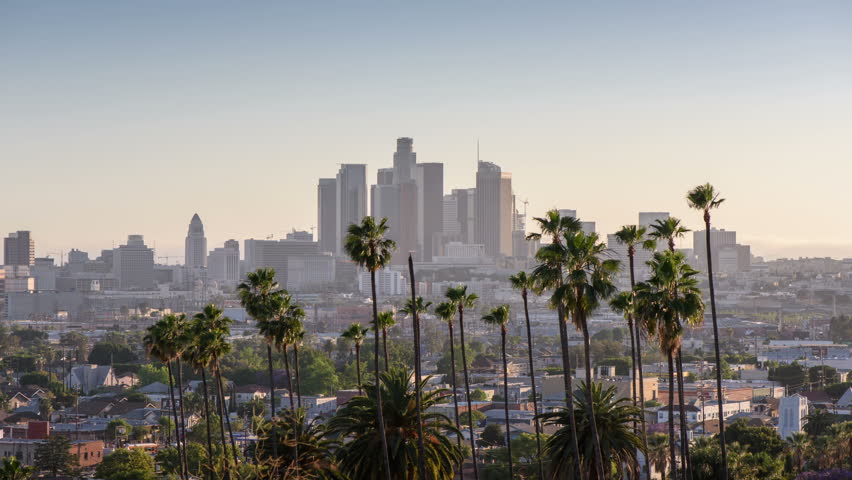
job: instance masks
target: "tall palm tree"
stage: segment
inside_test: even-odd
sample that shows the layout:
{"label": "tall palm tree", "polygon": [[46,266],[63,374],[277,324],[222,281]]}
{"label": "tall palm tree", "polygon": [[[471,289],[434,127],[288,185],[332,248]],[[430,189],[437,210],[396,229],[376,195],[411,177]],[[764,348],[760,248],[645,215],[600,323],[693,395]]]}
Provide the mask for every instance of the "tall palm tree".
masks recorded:
{"label": "tall palm tree", "polygon": [[[559,290],[563,283],[563,267],[565,263],[566,253],[563,242],[566,235],[581,231],[581,225],[579,220],[573,217],[561,216],[557,209],[547,211],[544,217],[534,217],[534,221],[539,225],[540,233],[532,233],[527,236],[528,240],[534,239],[539,240],[546,236],[550,237],[551,241],[549,245],[541,247],[536,254],[536,258],[540,263],[534,270],[532,275],[538,293],[548,290],[555,292]],[[556,308],[561,347],[566,409],[568,413],[570,431],[573,435],[573,452],[576,478],[583,479],[583,473],[580,469],[580,453],[574,416],[572,378],[572,373],[565,310],[565,306],[555,294],[551,298],[551,306]]]}
{"label": "tall palm tree", "polygon": [[649,436],[647,442],[647,446],[646,455],[654,466],[661,474],[661,480],[665,480],[669,453],[669,437],[665,434],[657,433]]}
{"label": "tall palm tree", "polygon": [[528,293],[536,288],[532,277],[528,276],[525,271],[521,271],[517,274],[510,276],[510,282],[513,288],[520,291],[523,300],[528,351],[529,371],[533,399],[534,413],[534,421],[538,464],[539,478],[543,479],[544,475],[542,455],[540,424],[538,417],[539,413],[534,366],[534,362],[533,353],[534,349],[530,321],[528,303]]}
{"label": "tall palm tree", "polygon": [[[703,321],[704,306],[695,276],[699,273],[687,265],[685,256],[679,252],[666,251],[655,254],[649,265],[652,270],[651,278],[637,286],[637,312],[643,323],[656,332],[661,349],[668,359],[670,368],[669,375],[669,432],[672,437],[669,442],[674,442],[673,434],[674,411],[673,413],[674,371],[673,359],[680,355],[683,325],[695,326]],[[682,456],[685,461],[683,466],[687,475],[692,475],[688,441],[686,437],[686,417],[682,392],[678,398],[681,429]],[[682,369],[678,372],[679,382],[679,391],[683,391]],[[671,455],[674,455],[673,444]],[[673,460],[672,465],[674,470],[675,464]]]}
{"label": "tall palm tree", "polygon": [[[299,478],[315,480],[345,480],[349,478],[340,468],[334,454],[338,444],[329,434],[327,426],[318,418],[308,422],[305,411],[300,409],[294,410],[288,410],[284,411],[279,419],[267,429],[260,433],[255,453],[261,462],[270,458],[272,430],[278,430],[276,437],[281,439],[280,447],[284,454],[284,458],[290,458],[290,462],[282,465],[279,476],[260,478]],[[298,430],[293,426],[299,426]]]}
{"label": "tall palm tree", "polygon": [[232,322],[230,318],[223,316],[223,310],[210,303],[198,314],[194,318],[199,332],[203,332],[198,336],[199,348],[204,350],[205,356],[209,357],[211,370],[214,376],[220,424],[220,429],[223,451],[227,451],[227,446],[224,434],[226,425],[229,435],[234,468],[238,466],[237,450],[225,401],[224,389],[221,374],[220,359],[231,351],[231,346],[226,339],[230,334],[230,326]]}
{"label": "tall palm tree", "polygon": [[281,294],[274,298],[272,303],[274,313],[272,318],[258,323],[259,332],[265,338],[269,339],[279,353],[281,353],[286,375],[286,384],[290,408],[291,410],[296,408],[294,399],[293,374],[290,363],[289,348],[293,340],[293,333],[290,324],[290,312],[294,307],[291,296],[282,290]]}
{"label": "tall palm tree", "polygon": [[446,292],[446,296],[450,302],[459,313],[459,325],[461,349],[463,374],[465,386],[465,395],[467,403],[468,421],[472,460],[475,480],[478,480],[479,476],[475,443],[475,438],[473,421],[472,406],[467,358],[466,355],[466,344],[464,330],[464,314],[465,310],[471,310],[475,308],[478,297],[475,293],[467,293],[467,285],[459,285],[454,287],[449,287]]}
{"label": "tall palm tree", "polygon": [[[617,292],[612,278],[619,271],[619,261],[603,258],[606,253],[606,245],[599,241],[597,234],[578,232],[565,235],[566,265],[566,278],[564,283],[555,293],[561,303],[567,306],[571,314],[572,323],[581,331],[584,341],[585,374],[587,385],[592,385],[592,365],[590,351],[590,336],[588,326],[588,317],[599,308],[602,302],[608,299]],[[602,479],[604,458],[600,453],[599,442],[594,411],[588,413],[592,435],[598,456],[595,465],[598,477]],[[590,397],[586,403],[587,408],[594,409],[594,403]],[[592,395],[592,389],[588,389],[587,394]]]}
{"label": "tall palm tree", "polygon": [[[676,379],[678,383],[678,399],[680,414],[680,439],[681,445],[680,454],[685,477],[692,478],[692,472],[686,421],[683,388],[683,374],[682,357],[679,346],[675,348],[673,360],[676,372]],[[673,216],[663,220],[658,220],[650,227],[652,228],[651,237],[661,241],[665,241],[670,252],[675,252],[675,244],[676,240],[685,236],[689,229],[681,225],[681,221]],[[679,319],[675,318],[671,321],[679,322]],[[671,383],[670,388],[675,388]]]}
{"label": "tall palm tree", "polygon": [[344,249],[351,259],[362,268],[370,272],[372,298],[373,320],[375,332],[374,358],[375,378],[376,412],[381,441],[386,480],[391,480],[390,460],[381,400],[382,390],[379,386],[381,379],[379,367],[379,341],[378,312],[376,282],[376,272],[389,264],[392,253],[396,248],[395,242],[385,237],[388,230],[387,219],[383,218],[378,224],[372,217],[366,216],[360,224],[350,224],[344,243]]}
{"label": "tall palm tree", "polygon": [[297,408],[302,408],[302,404],[300,367],[299,356],[299,348],[303,343],[306,332],[304,328],[303,320],[305,316],[303,309],[297,306],[292,309],[290,318],[287,325],[291,340],[290,341],[293,347],[294,359],[295,387],[297,398]]}
{"label": "tall palm tree", "polygon": [[382,335],[382,344],[385,367],[385,372],[390,368],[387,341],[388,332],[390,328],[394,327],[396,323],[394,310],[386,310],[378,313],[378,327],[381,331]]}
{"label": "tall palm tree", "polygon": [[427,312],[431,302],[424,303],[423,298],[416,295],[416,285],[414,268],[412,255],[409,254],[408,261],[411,293],[411,297],[401,312],[412,318],[413,322],[412,326],[413,336],[414,356],[415,398],[417,417],[418,473],[420,478],[425,478],[426,474],[425,462],[424,458],[425,452],[425,447],[423,435],[421,412],[421,408],[422,392],[420,388],[422,384],[422,374],[420,326],[420,314]]}
{"label": "tall palm tree", "polygon": [[506,429],[506,443],[508,456],[509,478],[513,478],[513,466],[511,444],[511,433],[508,403],[508,373],[506,349],[506,339],[507,331],[506,327],[510,318],[510,309],[508,305],[502,305],[489,311],[482,319],[486,324],[495,327],[499,327],[501,336],[501,349],[503,366],[504,406]]}
{"label": "tall palm tree", "polygon": [[[455,355],[454,338],[454,320],[456,309],[453,303],[449,302],[441,302],[435,308],[435,313],[440,319],[446,323],[448,327],[450,351],[451,375],[452,394],[454,405],[454,421],[456,429],[460,430],[459,421],[458,399]],[[460,434],[457,438],[458,447],[461,448],[461,437]]]}
{"label": "tall palm tree", "polygon": [[[687,202],[691,208],[702,211],[705,228],[705,236],[708,284],[709,283],[711,312],[714,338],[714,346],[716,365],[717,396],[719,400],[719,419],[723,418],[724,400],[722,388],[721,359],[717,318],[715,300],[714,282],[712,264],[711,235],[711,210],[718,208],[725,201],[710,183],[695,187],[687,193]],[[727,452],[725,440],[724,422],[720,421],[720,432],[719,437],[722,463],[721,480],[727,480],[728,476],[727,465]]]}
{"label": "tall palm tree", "polygon": [[358,323],[352,323],[341,335],[341,337],[353,342],[356,359],[356,370],[359,395],[363,394],[362,393],[361,369],[360,356],[361,347],[369,330]]}
{"label": "tall palm tree", "polygon": [[[207,347],[209,339],[207,335],[206,326],[201,323],[198,318],[194,318],[189,325],[188,334],[193,340],[184,353],[184,357],[196,373],[200,372],[202,378],[203,400],[204,417],[209,420],[205,422],[206,430],[206,436],[207,458],[212,459],[213,458],[212,436],[210,426],[210,415],[209,394],[206,370],[211,361],[210,352]],[[208,465],[207,477],[211,477],[213,465]],[[228,471],[226,462],[226,472]]]}
{"label": "tall palm tree", "polygon": [[[630,284],[631,290],[627,298],[623,298],[621,302],[624,306],[632,306],[633,300],[633,290],[636,284],[635,271],[635,257],[637,247],[647,250],[655,250],[656,242],[647,236],[647,230],[646,226],[626,225],[614,234],[617,242],[627,247],[627,255],[629,264]],[[622,308],[618,311],[625,313],[631,335],[631,339],[633,385],[633,394],[634,402],[638,407],[642,408],[644,401],[644,379],[642,363],[641,328],[636,325],[632,309],[626,310]],[[640,415],[642,445],[647,445],[647,438],[645,416]],[[645,456],[645,469],[650,477],[651,472],[649,458]],[[637,391],[639,400],[635,400]]]}
{"label": "tall palm tree", "polygon": [[[394,480],[422,479],[418,476],[417,415],[415,403],[415,392],[418,387],[413,384],[413,372],[393,368],[387,372],[380,373],[381,380],[378,384],[383,391],[381,395],[374,394],[375,385],[366,385],[367,395],[353,398],[328,422],[330,432],[339,438],[348,440],[337,450],[340,468],[352,478],[373,480],[389,476]],[[422,426],[426,440],[425,463],[429,479],[450,480],[463,460],[461,451],[447,435],[460,433],[445,415],[428,411],[448,395],[447,390],[433,390],[425,393],[426,378],[419,387],[423,392],[422,409]],[[387,418],[387,438],[392,454],[390,470],[385,470],[384,462],[374,454],[379,447],[382,427],[377,424],[377,397],[384,401]]]}
{"label": "tall palm tree", "polygon": [[[581,471],[589,473],[589,477],[594,480],[624,478],[623,465],[634,465],[637,451],[642,450],[641,441],[630,425],[640,413],[639,409],[633,406],[629,400],[618,395],[615,386],[604,388],[602,384],[594,383],[590,389],[584,381],[575,396],[576,422],[581,448]],[[541,414],[541,418],[549,425],[561,426],[545,443],[544,453],[547,458],[550,472],[547,478],[556,479],[564,479],[577,478],[572,475],[576,469],[573,457],[569,452],[573,447],[573,434],[568,426],[569,420],[565,410]],[[606,461],[606,469],[602,477],[595,466],[597,454],[591,427],[593,423],[597,425],[601,434],[600,447]],[[589,408],[585,404],[590,398],[595,404],[594,408]],[[588,414],[593,411],[595,416],[594,422],[590,421]]]}
{"label": "tall palm tree", "polygon": [[[267,344],[267,357],[270,392],[270,418],[275,421],[275,387],[273,369],[272,347],[276,341],[273,329],[269,328],[269,323],[275,316],[279,298],[284,294],[275,278],[275,270],[270,268],[262,268],[246,274],[246,281],[238,285],[238,294],[242,305],[248,314],[257,322],[260,332]],[[273,457],[278,460],[277,449],[278,441],[273,440]]]}
{"label": "tall palm tree", "polygon": [[797,471],[800,472],[804,470],[805,454],[809,445],[809,438],[807,434],[803,432],[794,432],[791,436],[786,439],[790,445],[792,452],[793,459]]}
{"label": "tall palm tree", "polygon": [[182,454],[184,467],[187,478],[189,475],[188,470],[189,466],[188,461],[186,431],[186,424],[184,400],[182,356],[184,352],[192,342],[190,334],[189,323],[185,314],[182,313],[175,316],[174,332],[173,337],[175,345],[175,350],[177,354],[175,358],[175,365],[180,417],[180,424],[176,431],[177,435],[182,438],[183,446]]}
{"label": "tall palm tree", "polygon": [[[162,362],[167,368],[172,415],[176,426],[180,425],[175,400],[172,364],[178,356],[178,340],[177,319],[175,315],[169,314],[148,328],[143,340],[148,355]],[[176,434],[176,443],[182,478],[187,479],[187,474],[182,453],[182,447],[180,433]]]}

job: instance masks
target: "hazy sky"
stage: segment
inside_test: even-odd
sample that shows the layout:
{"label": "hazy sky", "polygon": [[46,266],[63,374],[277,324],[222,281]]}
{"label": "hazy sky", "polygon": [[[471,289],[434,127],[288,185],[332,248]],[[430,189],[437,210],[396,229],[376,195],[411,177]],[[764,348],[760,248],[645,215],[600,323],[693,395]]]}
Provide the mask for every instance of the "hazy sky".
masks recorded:
{"label": "hazy sky", "polygon": [[163,255],[182,255],[187,225],[194,211],[202,216],[211,249],[229,238],[258,238],[316,224],[316,178],[335,175],[338,163],[367,163],[371,182],[377,168],[390,166],[397,136],[414,136],[418,160],[445,162],[446,188],[473,186],[477,138],[483,157],[512,172],[517,197],[529,200],[530,215],[552,207],[577,209],[581,218],[596,221],[603,234],[635,220],[638,210],[668,210],[698,228],[701,216],[687,210],[683,194],[695,184],[711,180],[729,200],[715,217],[718,226],[734,229],[758,256],[852,256],[852,1],[585,2],[447,1],[236,2],[232,1],[0,1],[0,161],[3,198],[0,232],[32,229],[39,255],[75,247],[95,252],[138,232]]}

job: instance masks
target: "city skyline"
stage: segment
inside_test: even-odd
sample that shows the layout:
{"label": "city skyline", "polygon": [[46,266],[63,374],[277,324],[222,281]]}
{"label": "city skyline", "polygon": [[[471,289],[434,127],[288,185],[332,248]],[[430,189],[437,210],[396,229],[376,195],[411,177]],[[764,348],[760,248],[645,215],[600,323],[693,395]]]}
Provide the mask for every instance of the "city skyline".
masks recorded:
{"label": "city skyline", "polygon": [[0,157],[10,178],[22,178],[38,167],[38,181],[9,183],[6,192],[17,206],[0,211],[0,231],[32,230],[39,257],[77,248],[93,253],[121,244],[129,234],[142,234],[159,255],[182,256],[185,221],[196,211],[204,220],[210,247],[230,239],[261,238],[315,225],[316,180],[336,171],[339,163],[365,163],[370,184],[378,168],[387,168],[395,137],[410,136],[417,140],[419,161],[444,163],[444,193],[475,185],[477,139],[484,159],[512,173],[513,188],[534,216],[554,207],[576,209],[581,219],[595,222],[602,236],[633,220],[637,211],[668,211],[696,230],[701,220],[685,206],[685,190],[709,180],[730,200],[715,218],[717,226],[733,230],[765,258],[812,256],[852,257],[852,224],[843,221],[845,181],[852,174],[849,112],[852,103],[852,33],[846,23],[852,8],[847,2],[822,2],[819,9],[791,2],[758,2],[707,6],[621,3],[618,12],[604,6],[543,4],[534,10],[518,5],[338,5],[330,11],[316,6],[264,3],[238,9],[214,2],[202,9],[176,5],[163,17],[157,1],[142,5],[92,4],[39,6],[17,3],[0,6],[0,102],[7,114],[0,117]]}

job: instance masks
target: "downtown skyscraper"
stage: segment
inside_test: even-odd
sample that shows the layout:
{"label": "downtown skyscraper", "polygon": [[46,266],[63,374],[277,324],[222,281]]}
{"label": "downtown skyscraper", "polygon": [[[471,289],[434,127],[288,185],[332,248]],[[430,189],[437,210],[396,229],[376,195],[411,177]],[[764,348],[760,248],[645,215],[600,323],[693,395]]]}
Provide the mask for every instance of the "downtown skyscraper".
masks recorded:
{"label": "downtown skyscraper", "polygon": [[513,252],[512,232],[514,223],[514,202],[511,181],[511,173],[503,172],[500,167],[493,163],[479,160],[476,176],[475,222],[476,228],[475,235],[476,243],[484,245],[486,254],[492,256],[512,256]]}
{"label": "downtown skyscraper", "polygon": [[318,238],[319,250],[323,252],[330,252],[336,255],[343,255],[343,242],[349,225],[360,222],[367,213],[366,164],[342,164],[335,178],[323,178],[319,180],[318,189]]}
{"label": "downtown skyscraper", "polygon": [[207,241],[205,236],[203,224],[198,214],[194,213],[188,228],[188,232],[185,241],[185,266],[189,269],[195,269],[207,267]]}

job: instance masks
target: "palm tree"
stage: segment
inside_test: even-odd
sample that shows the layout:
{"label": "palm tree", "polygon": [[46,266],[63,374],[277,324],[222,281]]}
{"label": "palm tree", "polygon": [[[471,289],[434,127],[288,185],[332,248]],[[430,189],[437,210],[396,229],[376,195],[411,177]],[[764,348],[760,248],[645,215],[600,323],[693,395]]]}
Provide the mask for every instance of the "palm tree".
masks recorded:
{"label": "palm tree", "polygon": [[[635,260],[636,248],[640,247],[646,250],[654,250],[657,244],[654,240],[647,237],[647,230],[646,226],[626,225],[615,233],[616,240],[627,247],[627,254],[629,263],[630,283],[631,290],[628,296],[618,301],[623,307],[632,306],[633,300],[633,290],[636,284],[635,275]],[[631,349],[633,384],[633,391],[634,405],[642,407],[644,400],[644,379],[642,363],[641,329],[635,324],[633,311],[622,308],[616,310],[625,314],[631,336]],[[645,416],[640,414],[642,444],[647,447],[647,438]],[[645,469],[650,477],[650,466],[649,459],[645,455]],[[638,400],[636,395],[638,390]]]}
{"label": "palm tree", "polygon": [[506,336],[507,332],[506,327],[510,318],[510,309],[508,305],[501,305],[488,312],[482,319],[487,325],[499,327],[501,336],[501,347],[503,367],[504,405],[506,428],[506,441],[508,457],[509,474],[510,480],[513,476],[513,466],[511,444],[510,423],[508,403],[508,372],[506,350]]}
{"label": "palm tree", "polygon": [[[637,452],[642,449],[641,441],[630,425],[640,413],[639,409],[633,406],[629,400],[618,395],[615,386],[604,388],[602,384],[593,384],[590,390],[587,383],[582,383],[580,389],[575,395],[575,414],[577,430],[581,447],[581,471],[588,472],[592,480],[624,478],[623,465],[635,465]],[[576,478],[572,475],[576,469],[573,457],[569,452],[573,447],[573,434],[568,426],[569,420],[567,412],[563,411],[540,414],[546,424],[561,426],[545,443],[544,453],[548,461],[550,471],[548,478],[557,479]],[[597,448],[592,429],[593,424],[597,425],[600,433],[600,449],[607,463],[605,474],[599,474],[594,464],[597,463]],[[594,408],[588,408],[586,404],[591,399],[595,404]],[[590,422],[589,412],[594,412],[595,420]]]}
{"label": "palm tree", "polygon": [[[595,233],[587,234],[579,232],[565,235],[566,265],[566,278],[564,283],[555,293],[561,303],[567,306],[571,313],[572,323],[583,333],[586,385],[592,385],[592,365],[590,351],[590,337],[587,319],[600,306],[601,302],[611,297],[617,291],[612,279],[619,269],[619,261],[611,259],[602,259],[607,249]],[[603,477],[603,458],[598,447],[600,440],[597,431],[594,411],[588,413],[592,435],[598,456],[595,466],[599,478]],[[586,403],[587,408],[594,409],[594,403],[590,397]],[[588,389],[587,394],[592,395],[592,390]]]}
{"label": "palm tree", "polygon": [[[563,241],[566,235],[581,231],[581,225],[578,219],[571,217],[562,217],[557,209],[547,211],[545,217],[534,217],[534,221],[539,225],[541,233],[532,233],[527,236],[528,240],[534,239],[541,240],[543,236],[550,236],[551,241],[550,245],[541,247],[536,254],[536,258],[540,263],[533,272],[532,276],[539,294],[545,290],[558,291],[563,284],[563,266],[565,262],[565,252]],[[565,306],[554,293],[551,299],[551,306],[555,308],[557,312],[558,325],[562,358],[566,408],[568,413],[570,430],[573,434],[574,442],[573,454],[576,471],[576,478],[583,478],[583,473],[580,469],[580,454],[576,431],[573,402],[572,373],[565,310]]]}
{"label": "palm tree", "polygon": [[[189,324],[188,333],[193,340],[183,355],[196,373],[200,372],[202,378],[204,417],[209,420],[205,422],[206,428],[207,458],[212,459],[213,455],[212,438],[210,426],[210,416],[209,393],[206,372],[211,360],[209,348],[207,348],[209,340],[208,333],[205,327],[197,317]],[[207,476],[213,473],[211,469]],[[212,469],[212,464],[207,468]]]}
{"label": "palm tree", "polygon": [[[460,430],[459,419],[456,367],[455,358],[454,335],[454,320],[456,309],[453,303],[449,302],[442,302],[435,307],[435,314],[443,321],[447,324],[449,334],[451,373],[452,394],[454,405],[454,421],[456,429]],[[457,442],[460,449],[461,447],[461,436],[457,436]]]}
{"label": "palm tree", "polygon": [[421,361],[420,314],[427,312],[431,302],[424,303],[423,298],[416,296],[416,285],[412,254],[409,254],[408,260],[411,291],[411,297],[401,312],[412,318],[413,322],[412,327],[413,335],[414,357],[415,393],[415,399],[417,415],[418,473],[420,478],[425,478],[426,474],[424,455],[425,448],[422,425],[421,410],[422,390],[418,387],[422,386]]}
{"label": "palm tree", "polygon": [[361,347],[369,330],[358,323],[352,323],[341,335],[341,337],[353,342],[356,359],[356,370],[359,395],[363,394],[362,393],[361,369],[360,360],[360,353]]}
{"label": "palm tree", "polygon": [[787,440],[792,450],[793,460],[795,464],[797,471],[800,472],[804,470],[805,452],[807,451],[809,444],[809,438],[807,434],[803,432],[794,432]]}
{"label": "palm tree", "polygon": [[230,334],[230,325],[234,322],[229,318],[223,315],[223,310],[210,303],[195,318],[203,332],[198,341],[203,345],[210,359],[211,370],[215,378],[218,402],[218,407],[220,419],[220,431],[222,436],[223,450],[227,451],[224,434],[226,425],[228,430],[234,467],[238,466],[237,450],[226,405],[220,365],[220,359],[231,351],[231,346],[226,339]]}
{"label": "palm tree", "polygon": [[654,466],[661,474],[663,480],[665,480],[669,451],[669,440],[668,435],[659,433],[648,436],[646,455]]}
{"label": "palm tree", "polygon": [[478,297],[475,293],[467,294],[467,285],[459,285],[454,287],[449,287],[446,292],[446,296],[451,304],[456,308],[459,314],[459,325],[461,348],[463,373],[465,386],[465,395],[467,403],[469,434],[470,432],[470,437],[471,451],[475,480],[478,480],[478,468],[476,452],[472,410],[472,403],[470,393],[468,366],[466,354],[466,344],[464,330],[464,311],[467,309],[471,310],[475,308]]}
{"label": "palm tree", "polygon": [[513,288],[520,291],[524,306],[525,322],[527,338],[527,343],[528,357],[530,372],[529,372],[532,390],[534,413],[535,416],[534,421],[537,451],[539,478],[543,479],[544,475],[542,459],[542,454],[540,424],[537,417],[539,414],[534,366],[533,351],[534,350],[531,329],[528,304],[528,295],[530,290],[534,290],[535,286],[532,278],[522,271],[517,274],[510,276],[510,282]]}
{"label": "palm tree", "polygon": [[[179,355],[180,344],[179,339],[178,321],[175,315],[169,314],[147,329],[147,333],[143,339],[148,355],[161,361],[167,368],[171,408],[175,424],[180,425],[175,401],[172,363],[176,360]],[[178,430],[176,437],[176,443],[182,478],[186,479],[188,475],[184,461],[180,434]]]}
{"label": "palm tree", "polygon": [[[680,414],[680,437],[681,447],[680,451],[682,464],[688,477],[692,479],[692,472],[686,421],[683,388],[683,373],[682,358],[678,339],[677,346],[674,352],[674,364],[677,374],[676,378],[678,383],[678,399]],[[670,252],[675,252],[675,241],[680,238],[684,237],[689,230],[681,225],[681,221],[674,217],[670,217],[664,220],[658,220],[650,227],[652,228],[651,237],[661,241],[665,241]],[[680,321],[676,317],[671,320],[676,323]],[[671,383],[669,388],[675,388]]]}
{"label": "palm tree", "polygon": [[272,299],[273,310],[274,314],[270,319],[258,322],[258,327],[260,334],[282,354],[287,383],[286,384],[290,408],[291,410],[296,408],[294,399],[293,374],[290,364],[290,358],[288,348],[293,340],[293,333],[290,324],[290,312],[294,307],[291,296],[286,292],[282,290],[281,294]]}
{"label": "palm tree", "polygon": [[378,312],[378,327],[382,333],[382,344],[385,367],[385,372],[390,368],[387,342],[388,330],[396,325],[395,314],[392,310]]}
{"label": "palm tree", "polygon": [[390,460],[381,400],[382,390],[379,386],[381,379],[379,367],[379,342],[378,311],[376,285],[376,272],[386,266],[390,261],[392,253],[396,246],[395,242],[385,237],[388,230],[387,219],[383,218],[378,225],[372,217],[366,216],[360,224],[353,224],[349,226],[347,235],[344,242],[344,249],[353,262],[370,272],[373,316],[375,335],[374,353],[376,410],[381,441],[386,480],[391,480]]}
{"label": "palm tree", "polygon": [[[272,347],[276,340],[273,329],[268,328],[270,322],[275,316],[277,304],[283,293],[275,279],[275,270],[262,268],[253,272],[249,272],[246,277],[246,282],[241,283],[238,287],[238,294],[242,305],[248,314],[257,322],[260,332],[267,344],[267,351],[268,371],[270,386],[270,417],[274,422],[275,416],[275,387],[273,370]],[[277,461],[277,441],[273,441],[273,456]]]}
{"label": "palm tree", "polygon": [[[723,418],[724,400],[722,388],[721,359],[717,318],[716,312],[714,283],[712,266],[711,235],[711,210],[718,208],[725,201],[710,183],[695,187],[687,193],[687,202],[691,208],[702,211],[705,225],[705,237],[708,281],[710,293],[711,314],[713,327],[716,370],[717,396],[719,400],[719,419]],[[721,480],[727,480],[728,476],[727,465],[727,452],[725,442],[724,422],[719,421],[720,431],[719,435],[722,463]]]}
{"label": "palm tree", "polygon": [[[281,439],[280,446],[284,453],[284,458],[292,459],[281,467],[279,476],[273,478],[299,478],[321,480],[344,480],[348,478],[340,469],[335,457],[334,452],[337,446],[335,441],[329,436],[327,427],[317,419],[307,422],[305,410],[284,410],[280,418],[259,434],[258,444],[255,453],[262,462],[270,457],[271,441],[273,437]],[[278,430],[277,435],[272,436],[272,430]]]}
{"label": "palm tree", "polygon": [[25,466],[19,461],[17,457],[11,456],[9,457],[4,457],[0,466],[0,480],[29,480],[36,472],[36,467],[29,466]]}
{"label": "palm tree", "polygon": [[297,398],[297,408],[302,408],[302,401],[300,381],[299,348],[302,344],[306,333],[303,320],[305,316],[304,310],[301,307],[295,306],[291,310],[289,320],[287,324],[288,332],[290,336],[290,342],[293,346],[295,379],[295,386]]}
{"label": "palm tree", "polygon": [[[422,402],[422,426],[426,440],[424,460],[429,479],[450,480],[463,459],[461,451],[449,438],[447,434],[461,434],[444,414],[428,412],[430,408],[444,399],[450,393],[445,390],[424,391],[428,378],[418,387],[412,383],[413,372],[393,368],[380,374],[381,380],[378,384],[382,390],[381,396],[370,391],[377,387],[373,385],[365,386],[368,395],[351,399],[328,423],[330,432],[339,438],[349,440],[336,451],[341,470],[347,472],[351,478],[366,479],[376,479],[390,476],[393,480],[414,479],[424,480],[418,476],[417,416],[415,397],[417,388],[424,392]],[[377,424],[377,410],[376,397],[383,400],[387,419],[387,441],[392,453],[390,470],[386,470],[383,462],[374,454],[379,447],[382,427]]]}

